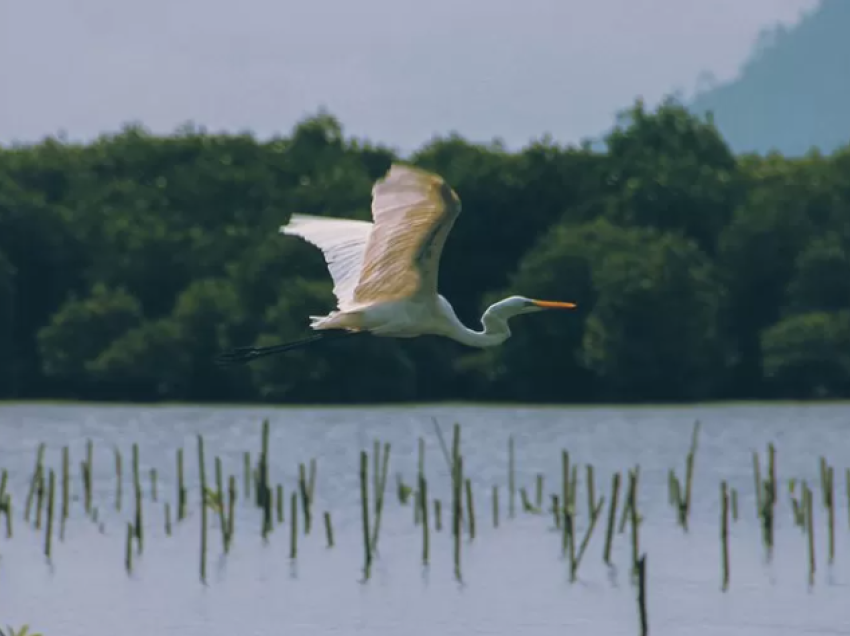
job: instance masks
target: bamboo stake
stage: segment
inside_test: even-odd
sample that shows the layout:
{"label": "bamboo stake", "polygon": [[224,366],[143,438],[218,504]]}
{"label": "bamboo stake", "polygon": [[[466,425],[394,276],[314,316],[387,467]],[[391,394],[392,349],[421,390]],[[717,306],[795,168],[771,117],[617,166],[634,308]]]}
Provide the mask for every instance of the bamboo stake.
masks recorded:
{"label": "bamboo stake", "polygon": [[62,503],[60,529],[60,541],[64,541],[66,521],[69,515],[69,501],[70,497],[69,490],[70,485],[69,480],[70,463],[69,446],[64,445],[62,455]]}
{"label": "bamboo stake", "polygon": [[372,555],[369,526],[368,471],[368,456],[365,451],[361,451],[360,458],[360,473],[361,505],[365,558],[364,567],[364,577],[367,581],[371,572]]}
{"label": "bamboo stake", "polygon": [[571,578],[574,582],[576,578],[579,566],[590,540],[597,521],[603,507],[605,500],[603,496],[594,508],[590,511],[590,521],[584,537],[580,546],[577,556],[572,561]]}
{"label": "bamboo stake", "polygon": [[804,492],[806,511],[806,528],[808,540],[809,572],[809,585],[813,586],[815,581],[816,565],[813,520],[812,491],[804,481]]}
{"label": "bamboo stake", "polygon": [[114,449],[116,481],[115,507],[116,511],[120,511],[122,506],[123,486],[123,481],[122,458],[120,450],[117,446]]}
{"label": "bamboo stake", "polygon": [[55,481],[55,475],[52,467],[49,471],[49,476],[47,502],[48,507],[47,512],[47,525],[45,543],[45,554],[48,560],[51,560],[51,554],[53,527],[54,513]]}
{"label": "bamboo stake", "polygon": [[727,483],[725,480],[721,482],[721,533],[722,555],[722,589],[724,592],[728,589],[730,574],[729,544],[728,540],[729,528],[729,501],[727,489]]}
{"label": "bamboo stake", "polygon": [[419,501],[421,512],[421,519],[423,531],[423,537],[422,555],[423,565],[427,566],[429,562],[429,543],[428,502],[428,495],[427,482],[424,474],[420,473],[418,488],[421,494]]}
{"label": "bamboo stake", "polygon": [[298,493],[293,491],[290,496],[290,559],[297,559],[297,554],[298,521]]}
{"label": "bamboo stake", "polygon": [[198,434],[197,439],[199,470],[200,485],[201,527],[200,556],[200,579],[205,585],[206,581],[207,551],[207,511],[206,496],[207,486],[204,455],[204,444],[202,435]]}
{"label": "bamboo stake", "polygon": [[327,547],[331,549],[334,545],[334,538],[332,525],[330,513],[326,510],[324,513],[325,530],[326,530]]}
{"label": "bamboo stake", "polygon": [[466,478],[465,483],[466,497],[470,539],[472,541],[475,537],[475,523],[474,502],[470,479]]}
{"label": "bamboo stake", "polygon": [[223,482],[223,474],[221,458],[217,455],[214,462],[216,486],[216,501],[222,540],[222,548],[226,555],[229,551],[229,547],[226,518]]}
{"label": "bamboo stake", "polygon": [[640,632],[641,636],[648,636],[648,618],[646,604],[646,554],[643,554],[637,562],[638,596],[639,615],[641,630]]}
{"label": "bamboo stake", "polygon": [[186,515],[187,493],[184,482],[183,457],[183,448],[179,448],[177,451],[177,482],[178,486],[177,491],[177,520],[180,521],[184,519]]}
{"label": "bamboo stake", "polygon": [[605,546],[603,559],[606,564],[611,565],[611,552],[614,530],[621,477],[619,471],[612,476],[612,489],[608,517]]}
{"label": "bamboo stake", "polygon": [[33,500],[41,473],[43,469],[42,465],[45,447],[43,442],[39,444],[37,451],[34,472],[30,482],[29,489],[26,498],[24,518],[25,522],[29,522]]}

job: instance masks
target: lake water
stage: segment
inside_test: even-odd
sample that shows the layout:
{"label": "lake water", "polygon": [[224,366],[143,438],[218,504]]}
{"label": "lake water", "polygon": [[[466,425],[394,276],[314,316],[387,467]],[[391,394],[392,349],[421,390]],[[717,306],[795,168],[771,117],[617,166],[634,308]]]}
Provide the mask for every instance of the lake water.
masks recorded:
{"label": "lake water", "polygon": [[[301,409],[0,405],[0,467],[7,469],[15,519],[11,541],[0,523],[0,625],[28,625],[47,636],[316,634],[424,635],[439,634],[549,635],[553,634],[638,635],[637,593],[629,577],[631,550],[629,532],[614,535],[613,569],[602,562],[611,476],[639,464],[640,549],[647,554],[647,604],[652,636],[850,634],[850,521],[844,471],[850,464],[850,405],[731,405],[670,408],[509,408],[466,406]],[[579,465],[578,531],[582,536],[588,520],[585,463],[594,464],[596,493],[607,500],[575,582],[571,583],[552,516],[525,513],[517,501],[516,518],[507,519],[508,437],[515,438],[517,483],[534,499],[536,474],[545,474],[544,499],[561,490],[561,448]],[[55,540],[52,564],[43,556],[44,532],[23,521],[24,507],[38,444],[46,441],[45,464],[61,474],[61,446],[70,445],[72,501],[64,541]],[[214,483],[214,457],[222,458],[225,475],[236,474],[239,495],[233,546],[224,558],[218,516],[210,513],[208,584],[199,582],[199,529],[197,440],[204,435],[208,481]],[[370,580],[363,582],[363,548],[358,469],[360,450],[371,451],[375,439],[393,444],[377,559]],[[435,417],[450,445],[452,423],[461,423],[465,475],[473,480],[477,536],[462,541],[462,585],[454,577],[448,468],[434,429]],[[243,451],[259,451],[263,418],[270,420],[270,480],[285,486],[285,521],[263,542],[259,509],[243,500]],[[431,565],[422,566],[422,527],[414,523],[412,504],[401,505],[396,494],[396,473],[412,485],[417,475],[419,437],[425,440],[429,496],[442,499],[444,511],[442,532],[431,527]],[[779,483],[774,558],[766,560],[756,513],[752,450],[759,450],[765,473],[768,441],[776,446]],[[305,537],[301,518],[297,559],[289,557],[289,495],[297,487],[298,465],[317,459],[312,531]],[[668,502],[668,468],[682,478],[694,420],[701,422],[689,533],[682,531]],[[145,548],[128,577],[123,565],[127,523],[132,520],[131,445],[138,442],[144,499]],[[816,570],[814,586],[809,587],[807,538],[793,522],[787,482],[791,478],[806,479],[814,491]],[[738,491],[739,518],[730,528],[731,580],[728,592],[721,591],[720,480]],[[184,447],[190,516],[165,535],[163,503],[176,501],[175,449]],[[827,512],[821,502],[819,460],[822,454],[836,470],[835,561],[827,563]],[[80,469],[88,438],[94,443],[93,503],[98,509],[98,524],[84,514]],[[124,467],[123,510],[115,510],[115,445],[121,449]],[[491,491],[499,486],[501,517],[498,529],[492,526]],[[322,512],[331,512],[336,545],[326,547]],[[153,503],[148,470],[158,470],[158,501]]]}

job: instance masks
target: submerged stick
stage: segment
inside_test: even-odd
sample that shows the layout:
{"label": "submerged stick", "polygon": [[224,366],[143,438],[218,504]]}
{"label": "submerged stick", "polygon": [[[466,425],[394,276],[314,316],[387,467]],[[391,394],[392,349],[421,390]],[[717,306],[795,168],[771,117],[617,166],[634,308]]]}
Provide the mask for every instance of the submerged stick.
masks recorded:
{"label": "submerged stick", "polygon": [[134,492],[135,490],[135,519],[134,528],[136,533],[137,545],[137,550],[140,555],[143,551],[143,546],[144,542],[143,533],[143,522],[142,495],[139,472],[139,453],[138,444],[134,443],[132,448],[133,458]]}
{"label": "submerged stick", "polygon": [[11,539],[13,535],[13,523],[12,498],[11,494],[6,493],[3,507],[5,511],[6,525],[6,535],[7,539]]}
{"label": "submerged stick", "polygon": [[372,555],[369,526],[369,513],[368,480],[368,456],[365,451],[361,451],[360,456],[360,469],[359,473],[360,479],[362,521],[364,548],[364,578],[368,580],[371,568]]}
{"label": "submerged stick", "polygon": [[129,576],[132,572],[133,552],[132,546],[135,533],[132,522],[127,522],[127,530],[125,546],[125,568]]}
{"label": "submerged stick", "polygon": [[317,471],[317,462],[316,458],[311,458],[309,464],[309,476],[307,486],[307,492],[310,503],[312,507],[314,500]]}
{"label": "submerged stick", "polygon": [[[418,438],[418,459],[417,482],[419,484],[420,479],[424,474],[425,452],[424,439],[421,437]],[[420,487],[417,485],[417,489],[414,508],[414,524],[417,525],[421,522],[422,499],[423,495]]]}
{"label": "submerged stick", "polygon": [[563,507],[563,512],[565,519],[565,524],[556,524],[562,527],[562,555],[566,555],[568,551],[569,547],[571,527],[566,522],[568,515],[572,520],[573,503],[570,499],[570,463],[568,451],[563,448],[561,452],[562,476],[562,493],[561,500]]}
{"label": "submerged stick", "polygon": [[492,488],[492,502],[493,524],[493,528],[498,528],[499,522],[499,509],[498,490],[498,486],[494,485]]}
{"label": "submerged stick", "polygon": [[183,457],[183,448],[179,448],[177,452],[177,520],[179,521],[184,519],[186,515],[187,493],[184,482]]}
{"label": "submerged stick", "polygon": [[471,540],[475,538],[475,522],[474,503],[471,482],[468,477],[465,481],[466,498],[470,538]]}
{"label": "submerged stick", "polygon": [[[64,445],[62,455],[62,503],[60,529],[60,541],[64,541],[66,521],[69,515],[69,506],[70,494],[69,489],[70,485],[69,480],[70,463],[69,446]],[[0,494],[0,501],[2,501],[2,497]]]}
{"label": "submerged stick", "polygon": [[630,482],[629,486],[629,505],[630,517],[633,573],[637,573],[639,565],[638,561],[639,545],[639,525],[640,521],[637,506],[638,470],[631,470],[629,473]]}
{"label": "submerged stick", "polygon": [[290,559],[296,559],[297,555],[298,520],[298,496],[296,492],[292,492],[290,496]]}
{"label": "submerged stick", "polygon": [[804,481],[804,492],[806,516],[806,529],[808,541],[809,571],[809,582],[810,586],[814,585],[815,579],[816,567],[813,518],[812,491]]}
{"label": "submerged stick", "polygon": [[156,468],[150,468],[149,473],[150,480],[151,484],[151,495],[152,501],[157,502],[158,500],[158,476]]}
{"label": "submerged stick", "polygon": [[578,507],[576,503],[577,498],[578,476],[578,463],[576,463],[571,467],[570,482],[570,489],[569,498],[573,516],[575,518],[578,512]]}
{"label": "submerged stick", "polygon": [[200,486],[201,525],[200,554],[200,578],[203,583],[206,583],[207,554],[207,509],[206,496],[207,486],[204,455],[204,444],[202,435],[198,434],[197,440]]}
{"label": "submerged stick", "polygon": [[[376,508],[375,521],[371,540],[372,546],[372,552],[376,552],[377,548],[385,499],[386,486],[389,468],[389,463],[391,448],[390,443],[384,443],[383,450],[383,459],[380,465],[376,462],[379,472],[379,477],[376,481],[377,489],[375,493],[376,503]],[[414,501],[418,501],[417,497]]]}
{"label": "submerged stick", "polygon": [[380,489],[380,479],[381,475],[380,462],[380,450],[381,448],[379,439],[375,439],[373,443],[373,487],[372,491],[375,496],[374,500],[375,512],[377,516],[379,502],[378,499],[378,493]]}
{"label": "submerged stick", "polygon": [[776,471],[776,454],[775,447],[771,441],[768,445],[768,479],[770,508],[773,509],[777,500]]}
{"label": "submerged stick", "polygon": [[462,580],[461,571],[461,536],[462,532],[461,523],[462,516],[461,512],[462,500],[462,494],[461,485],[463,481],[463,460],[462,456],[457,456],[455,460],[455,475],[453,487],[453,512],[454,556],[455,576],[458,581]]}
{"label": "submerged stick", "polygon": [[643,554],[637,562],[638,596],[638,601],[639,615],[641,630],[640,632],[641,636],[648,636],[648,617],[646,603],[646,554]]}
{"label": "submerged stick", "polygon": [[251,500],[251,457],[249,451],[244,451],[243,456],[244,480],[244,495],[246,502]]}
{"label": "submerged stick", "polygon": [[116,480],[115,507],[116,511],[120,511],[122,506],[123,486],[123,479],[122,458],[120,450],[117,446],[114,449]]}
{"label": "submerged stick", "polygon": [[535,501],[538,508],[542,507],[543,500],[544,478],[543,473],[538,473],[536,476],[536,482]]}
{"label": "submerged stick", "polygon": [[51,558],[51,553],[53,529],[54,513],[55,481],[55,475],[52,467],[49,472],[49,476],[47,502],[48,507],[47,512],[47,523],[45,543],[45,555],[49,561]]}
{"label": "submerged stick", "polygon": [[310,533],[312,522],[311,508],[307,486],[305,465],[302,462],[299,466],[299,478],[298,483],[302,504],[302,511],[304,519],[304,534],[306,535]]}
{"label": "submerged stick", "polygon": [[261,534],[264,540],[267,540],[267,536],[273,529],[271,503],[271,490],[269,482],[269,420],[265,419],[262,424],[261,450],[259,464],[259,471],[257,488],[258,502],[262,509],[262,525]]}
{"label": "submerged stick", "polygon": [[334,538],[332,525],[330,513],[326,510],[324,513],[324,520],[326,535],[327,543],[327,547],[330,548],[334,546]]}
{"label": "submerged stick", "polygon": [[283,484],[278,483],[276,487],[276,492],[275,503],[277,520],[278,524],[284,523],[284,501]]}
{"label": "submerged stick", "polygon": [[730,574],[729,569],[730,565],[728,536],[729,532],[729,501],[727,489],[727,483],[725,480],[721,482],[721,532],[722,556],[722,591],[728,590]]}
{"label": "submerged stick", "polygon": [[834,471],[832,466],[827,467],[827,488],[826,493],[828,521],[828,561],[831,565],[834,561],[835,547],[835,523],[834,486],[833,482],[834,478]]}
{"label": "submerged stick", "polygon": [[761,478],[759,457],[758,452],[754,451],[752,452],[755,487],[756,507],[757,515],[760,519],[762,512],[762,482]]}
{"label": "submerged stick", "polygon": [[621,477],[619,471],[612,476],[612,489],[608,517],[605,545],[603,559],[606,564],[611,565],[611,552],[614,530]]}
{"label": "submerged stick", "polygon": [[4,513],[5,509],[6,494],[6,490],[8,478],[8,471],[4,468],[0,474],[0,513]]}
{"label": "submerged stick", "polygon": [[572,563],[571,577],[574,581],[577,575],[578,569],[583,556],[587,548],[597,521],[600,515],[606,498],[602,497],[594,508],[590,511],[590,521],[579,549],[578,553]]}
{"label": "submerged stick", "polygon": [[446,462],[449,473],[453,470],[451,458],[440,426],[436,418],[432,417],[432,422],[434,426],[443,455]]}
{"label": "submerged stick", "polygon": [[228,541],[228,549],[232,542],[234,533],[235,521],[235,509],[237,494],[236,478],[235,475],[230,475],[228,481],[229,485],[228,492],[228,518],[227,523],[228,529],[227,533]]}
{"label": "submerged stick", "polygon": [[422,555],[423,565],[428,565],[429,561],[429,547],[430,543],[429,536],[428,509],[428,495],[427,482],[424,474],[420,473],[418,488],[421,495],[419,498],[419,503],[421,510],[421,519],[423,531],[423,536]]}
{"label": "submerged stick", "polygon": [[25,522],[29,522],[31,513],[31,509],[38,482],[39,479],[43,470],[43,459],[45,447],[45,443],[41,442],[38,446],[34,471],[30,483],[28,492],[26,498],[24,518]]}
{"label": "submerged stick", "polygon": [[93,443],[91,439],[87,439],[86,464],[84,473],[85,497],[85,510],[87,514],[91,514],[92,494],[92,483],[93,461]]}
{"label": "submerged stick", "polygon": [[553,522],[557,530],[561,530],[561,523],[560,512],[561,508],[559,499],[558,495],[553,493],[549,496],[551,496],[551,510],[553,517]]}
{"label": "submerged stick", "polygon": [[229,545],[227,532],[228,528],[226,521],[224,500],[223,479],[223,472],[221,458],[216,456],[214,462],[216,486],[216,506],[218,514],[222,540],[222,548],[226,555],[229,551]]}
{"label": "submerged stick", "polygon": [[628,483],[623,507],[621,513],[620,520],[618,526],[618,534],[624,533],[626,525],[629,519],[629,515],[631,511],[632,502],[631,497],[631,485],[633,477],[632,470],[628,470]]}
{"label": "submerged stick", "polygon": [[[460,448],[460,429],[457,423],[453,427],[451,480],[452,494],[451,508],[452,518],[451,524],[453,536],[458,536],[461,532],[462,508],[463,501],[462,497],[463,491],[462,474],[458,472],[459,468]],[[461,483],[457,483],[459,479]]]}
{"label": "submerged stick", "polygon": [[36,512],[35,529],[41,529],[42,513],[44,507],[46,490],[45,492],[45,478],[43,470],[39,475],[38,483],[36,493]]}
{"label": "submerged stick", "polygon": [[562,549],[566,549],[571,575],[571,581],[575,580],[574,573],[576,569],[575,526],[574,515],[570,507],[564,507],[564,528]]}

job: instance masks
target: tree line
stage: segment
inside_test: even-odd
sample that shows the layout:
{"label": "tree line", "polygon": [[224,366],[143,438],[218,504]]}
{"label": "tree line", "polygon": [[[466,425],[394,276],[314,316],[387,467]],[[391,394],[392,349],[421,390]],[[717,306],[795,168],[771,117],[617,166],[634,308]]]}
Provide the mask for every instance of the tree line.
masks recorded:
{"label": "tree line", "polygon": [[327,313],[334,305],[329,274],[318,249],[277,232],[292,212],[370,219],[370,188],[398,157],[392,149],[345,137],[338,121],[325,111],[304,119],[287,135],[261,142],[248,134],[211,134],[189,124],[169,136],[156,136],[135,125],[83,145],[50,138],[33,145],[0,148],[0,398],[47,398],[145,401],[322,402],[462,400],[591,402],[850,397],[850,144],[827,156],[813,151],[803,157],[734,155],[709,117],[696,117],[672,98],[650,111],[639,101],[620,115],[602,151],[589,145],[563,146],[544,138],[511,153],[498,142],[477,145],[455,135],[433,139],[404,161],[441,173],[462,199],[464,210],[445,246],[439,286],[464,322],[477,328],[481,311],[493,300],[512,294],[578,302],[578,312],[528,315],[512,321],[513,336],[500,348],[477,351],[438,337],[342,341],[233,369],[214,366],[213,356],[233,346],[267,344],[305,336],[309,315]]}

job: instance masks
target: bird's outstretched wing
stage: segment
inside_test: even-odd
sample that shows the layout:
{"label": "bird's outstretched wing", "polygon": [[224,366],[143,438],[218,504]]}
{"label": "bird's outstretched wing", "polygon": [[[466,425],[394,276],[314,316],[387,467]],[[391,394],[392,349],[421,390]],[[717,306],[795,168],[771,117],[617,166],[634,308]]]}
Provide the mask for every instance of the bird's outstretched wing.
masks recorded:
{"label": "bird's outstretched wing", "polygon": [[322,251],[334,284],[333,290],[338,302],[339,309],[344,311],[353,306],[354,291],[360,276],[366,245],[373,227],[372,223],[365,221],[332,218],[298,214],[293,214],[288,224],[280,228],[281,233],[297,236],[316,246]]}
{"label": "bird's outstretched wing", "polygon": [[376,183],[372,191],[372,213],[374,221],[362,262],[362,270],[353,295],[355,304],[369,304],[379,301],[397,300],[424,294],[436,296],[440,256],[447,236],[461,210],[460,200],[454,191],[437,175],[406,165],[394,164],[384,178]]}

